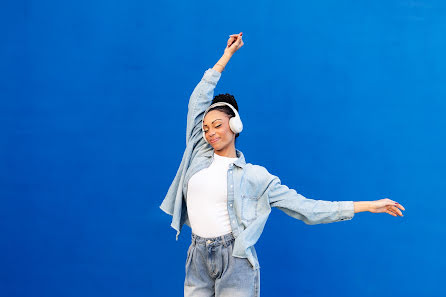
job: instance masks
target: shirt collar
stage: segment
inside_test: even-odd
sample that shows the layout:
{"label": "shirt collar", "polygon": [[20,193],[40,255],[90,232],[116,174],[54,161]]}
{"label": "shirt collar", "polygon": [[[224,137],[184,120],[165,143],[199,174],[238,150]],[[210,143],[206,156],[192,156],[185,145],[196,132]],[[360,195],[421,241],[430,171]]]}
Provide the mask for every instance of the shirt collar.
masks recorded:
{"label": "shirt collar", "polygon": [[[236,155],[238,159],[234,161],[234,163],[232,164],[239,166],[237,167],[244,168],[246,165],[246,163],[244,155],[240,150],[236,149]],[[213,155],[214,154],[214,150],[212,149],[210,149],[208,153],[208,157],[211,158]]]}
{"label": "shirt collar", "polygon": [[238,158],[239,159],[235,160],[234,164],[242,168],[246,165],[246,162],[243,154],[240,150],[236,149],[236,154]]}

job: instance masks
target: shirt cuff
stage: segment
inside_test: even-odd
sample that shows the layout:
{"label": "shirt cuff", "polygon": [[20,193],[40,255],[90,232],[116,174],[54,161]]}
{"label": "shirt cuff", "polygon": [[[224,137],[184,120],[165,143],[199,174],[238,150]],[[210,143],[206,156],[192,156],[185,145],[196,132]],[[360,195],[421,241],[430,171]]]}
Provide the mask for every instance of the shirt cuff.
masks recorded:
{"label": "shirt cuff", "polygon": [[352,201],[339,201],[339,219],[340,221],[347,220],[351,220],[354,216],[354,202]]}
{"label": "shirt cuff", "polygon": [[222,73],[212,68],[210,68],[204,72],[203,80],[207,81],[209,83],[216,85],[220,78]]}

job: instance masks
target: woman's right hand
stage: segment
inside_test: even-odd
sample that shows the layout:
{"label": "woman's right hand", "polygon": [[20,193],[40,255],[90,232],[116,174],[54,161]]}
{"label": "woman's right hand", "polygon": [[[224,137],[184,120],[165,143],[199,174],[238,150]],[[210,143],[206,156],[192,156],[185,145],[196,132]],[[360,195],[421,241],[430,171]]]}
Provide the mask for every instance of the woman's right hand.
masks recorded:
{"label": "woman's right hand", "polygon": [[230,37],[227,42],[227,47],[226,47],[224,52],[229,54],[232,55],[239,49],[244,45],[244,43],[242,39],[242,32],[238,33],[240,34],[234,34],[230,35]]}

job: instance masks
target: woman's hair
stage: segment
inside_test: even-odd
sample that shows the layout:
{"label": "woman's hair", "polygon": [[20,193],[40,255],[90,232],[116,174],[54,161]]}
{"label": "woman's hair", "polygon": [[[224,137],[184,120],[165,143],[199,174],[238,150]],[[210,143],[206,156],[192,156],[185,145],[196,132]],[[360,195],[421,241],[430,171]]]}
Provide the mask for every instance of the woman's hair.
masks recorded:
{"label": "woman's hair", "polygon": [[[231,104],[237,111],[238,112],[239,111],[237,103],[233,95],[226,93],[225,94],[221,94],[214,96],[211,105],[218,102],[225,102]],[[225,106],[216,106],[210,109],[209,110],[208,112],[212,110],[218,110],[225,113],[231,118],[235,116],[235,114],[233,110],[228,106],[224,105]],[[238,132],[235,136],[236,139],[239,135],[239,133]]]}

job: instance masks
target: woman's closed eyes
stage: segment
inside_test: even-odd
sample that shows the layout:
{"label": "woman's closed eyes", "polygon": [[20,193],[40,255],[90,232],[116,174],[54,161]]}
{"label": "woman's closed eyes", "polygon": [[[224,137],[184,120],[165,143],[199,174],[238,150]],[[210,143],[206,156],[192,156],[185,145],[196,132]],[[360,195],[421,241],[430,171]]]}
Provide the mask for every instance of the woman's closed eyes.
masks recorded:
{"label": "woman's closed eyes", "polygon": [[[217,128],[221,126],[221,124],[216,126],[214,127]],[[208,132],[208,130],[205,130],[205,132]]]}

